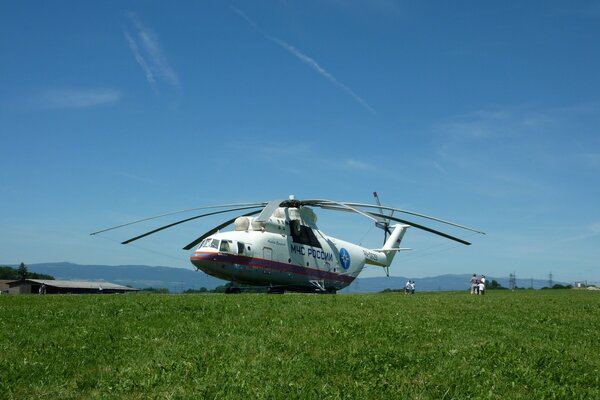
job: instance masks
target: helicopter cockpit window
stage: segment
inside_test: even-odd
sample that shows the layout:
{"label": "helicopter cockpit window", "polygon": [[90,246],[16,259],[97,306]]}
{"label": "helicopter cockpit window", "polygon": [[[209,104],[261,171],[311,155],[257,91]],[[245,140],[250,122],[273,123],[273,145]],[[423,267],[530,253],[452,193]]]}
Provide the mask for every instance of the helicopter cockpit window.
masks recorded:
{"label": "helicopter cockpit window", "polygon": [[209,247],[217,249],[219,248],[219,240],[213,239],[208,239],[206,244],[204,245],[207,247]]}
{"label": "helicopter cockpit window", "polygon": [[230,241],[226,240],[222,240],[220,245],[219,250],[221,252],[231,252],[231,250]]}

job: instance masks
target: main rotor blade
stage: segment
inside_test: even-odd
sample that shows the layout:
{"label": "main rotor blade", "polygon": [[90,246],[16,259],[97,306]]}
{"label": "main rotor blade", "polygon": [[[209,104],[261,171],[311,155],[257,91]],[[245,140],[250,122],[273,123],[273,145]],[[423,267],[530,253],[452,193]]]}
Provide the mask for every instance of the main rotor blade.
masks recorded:
{"label": "main rotor blade", "polygon": [[[386,210],[399,212],[432,220],[481,234],[485,234],[485,232],[449,221],[434,217],[414,212],[396,208],[376,205],[359,203],[343,202],[333,202],[326,200],[310,200],[310,205],[324,208],[335,209],[335,205],[339,204],[343,204],[347,206],[353,207],[380,208]],[[386,218],[391,219],[389,215],[377,214],[382,218]],[[347,209],[343,209],[338,207],[337,211],[348,211]]]}
{"label": "main rotor blade", "polygon": [[248,209],[252,208],[256,208],[256,206],[248,207],[243,207],[232,209],[218,211],[200,215],[189,218],[172,223],[158,228],[135,237],[122,242],[122,244],[127,244],[142,238],[163,230],[192,220],[212,215],[235,211]]}
{"label": "main rotor blade", "polygon": [[[387,242],[387,238],[388,232],[391,236],[391,231],[389,227],[389,220],[386,219],[375,224],[378,228],[384,229],[384,237],[383,246]],[[380,211],[380,214],[384,215],[384,212],[381,206],[381,203],[377,192],[373,192],[373,195],[378,206]],[[387,274],[389,277],[389,266],[387,270]],[[393,212],[389,214],[392,215]]]}
{"label": "main rotor blade", "polygon": [[[195,240],[184,247],[182,248],[185,250],[189,250],[191,249],[203,240],[214,233],[227,226],[234,222],[239,216],[237,216],[223,223],[207,232]],[[261,210],[257,210],[243,215],[241,216],[249,216],[257,214],[262,211]]]}
{"label": "main rotor blade", "polygon": [[[364,212],[368,214],[373,218],[385,218],[397,222],[403,223],[414,227],[458,242],[466,245],[470,245],[471,243],[456,237],[450,235],[416,223],[395,217],[389,215],[385,215],[370,211]],[[340,207],[334,204],[323,204],[321,205],[313,204],[314,206],[318,206],[324,209],[328,209],[338,211],[344,211],[348,212],[353,210],[346,208]],[[373,208],[377,208],[375,205]],[[484,233],[476,231],[474,232]]]}
{"label": "main rotor blade", "polygon": [[[459,238],[450,235],[419,224],[413,222],[390,216],[384,216],[387,218],[396,222],[403,223],[422,230],[435,234],[460,243],[467,245],[471,245],[471,243]],[[383,217],[383,215],[371,212],[367,212],[374,216],[378,216]]]}
{"label": "main rotor blade", "polygon": [[373,217],[373,213],[363,211],[354,207],[352,203],[340,202],[329,200],[305,200],[300,202],[303,205],[309,205],[324,208],[329,208],[335,210],[340,210],[352,212],[360,214],[376,222],[380,222],[377,218]]}
{"label": "main rotor blade", "polygon": [[205,209],[220,208],[225,208],[249,206],[263,207],[268,203],[264,202],[260,202],[256,203],[248,203],[230,204],[207,206],[193,208],[170,212],[155,216],[145,218],[126,223],[111,227],[100,230],[89,234],[94,235],[108,231],[131,225],[150,220],[172,215],[193,211]]}
{"label": "main rotor blade", "polygon": [[378,206],[381,214],[384,214],[382,206],[379,198],[377,192],[373,192],[373,195]]}
{"label": "main rotor blade", "polygon": [[256,221],[261,222],[265,222],[269,220],[273,213],[280,205],[284,200],[280,199],[278,200],[273,200],[268,203],[263,209],[259,216],[256,219]]}

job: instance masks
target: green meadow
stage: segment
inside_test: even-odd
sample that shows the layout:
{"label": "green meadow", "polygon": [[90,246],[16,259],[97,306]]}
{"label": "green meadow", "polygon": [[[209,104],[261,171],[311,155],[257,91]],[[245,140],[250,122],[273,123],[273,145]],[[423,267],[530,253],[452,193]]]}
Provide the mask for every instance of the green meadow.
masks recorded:
{"label": "green meadow", "polygon": [[236,295],[16,295],[0,296],[0,398],[15,399],[125,398],[268,399],[507,399],[600,399],[600,292],[568,290],[522,291],[489,291],[484,297],[455,292],[418,293],[413,296],[395,293],[365,295],[246,294]]}

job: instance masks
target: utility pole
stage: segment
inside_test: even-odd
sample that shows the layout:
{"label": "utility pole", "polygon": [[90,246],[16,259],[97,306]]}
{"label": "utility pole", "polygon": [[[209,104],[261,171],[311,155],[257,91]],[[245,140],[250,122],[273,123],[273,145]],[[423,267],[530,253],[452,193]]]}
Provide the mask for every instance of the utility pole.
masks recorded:
{"label": "utility pole", "polygon": [[551,288],[553,287],[553,275],[551,271],[549,274],[549,276],[548,287]]}
{"label": "utility pole", "polygon": [[512,291],[513,290],[516,288],[516,275],[515,273],[511,273],[510,275],[509,273],[509,287]]}

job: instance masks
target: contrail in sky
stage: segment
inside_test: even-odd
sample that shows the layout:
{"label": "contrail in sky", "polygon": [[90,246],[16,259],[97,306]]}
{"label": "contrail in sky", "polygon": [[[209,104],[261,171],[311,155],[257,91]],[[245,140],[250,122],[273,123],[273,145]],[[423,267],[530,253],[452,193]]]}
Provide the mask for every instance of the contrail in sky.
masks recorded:
{"label": "contrail in sky", "polygon": [[156,89],[157,78],[163,80],[175,88],[179,89],[180,85],[179,78],[173,69],[172,69],[163,53],[158,41],[157,37],[152,30],[144,26],[139,19],[134,13],[127,13],[127,15],[135,27],[136,33],[136,38],[127,32],[123,32],[130,48],[136,60],[144,72],[147,80],[152,87]]}
{"label": "contrail in sky", "polygon": [[129,33],[125,32],[125,36],[129,46],[136,60],[145,73],[147,81],[153,86],[156,81],[152,70],[142,55],[136,42]]}
{"label": "contrail in sky", "polygon": [[373,114],[377,114],[375,111],[370,105],[347,86],[338,80],[330,73],[318,64],[315,60],[301,52],[293,46],[285,42],[278,38],[272,36],[263,30],[252,20],[244,13],[240,10],[233,6],[230,6],[230,9],[241,17],[266,38],[272,42],[282,47],[314,70],[319,74],[341,89]]}

